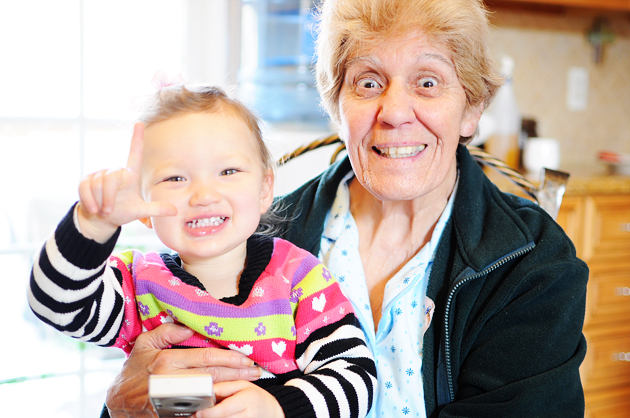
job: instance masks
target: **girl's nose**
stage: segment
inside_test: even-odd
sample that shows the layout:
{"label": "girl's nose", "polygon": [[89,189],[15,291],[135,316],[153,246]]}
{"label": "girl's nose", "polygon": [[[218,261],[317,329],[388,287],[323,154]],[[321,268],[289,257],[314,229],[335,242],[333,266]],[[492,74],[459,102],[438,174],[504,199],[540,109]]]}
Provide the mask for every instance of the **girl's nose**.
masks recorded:
{"label": "girl's nose", "polygon": [[381,96],[381,104],[377,118],[378,122],[392,127],[397,128],[404,124],[413,122],[416,118],[414,107],[413,92],[405,84],[402,80],[393,79],[385,90]]}
{"label": "girl's nose", "polygon": [[207,206],[220,200],[220,194],[215,187],[208,184],[203,184],[196,187],[190,199],[190,206]]}

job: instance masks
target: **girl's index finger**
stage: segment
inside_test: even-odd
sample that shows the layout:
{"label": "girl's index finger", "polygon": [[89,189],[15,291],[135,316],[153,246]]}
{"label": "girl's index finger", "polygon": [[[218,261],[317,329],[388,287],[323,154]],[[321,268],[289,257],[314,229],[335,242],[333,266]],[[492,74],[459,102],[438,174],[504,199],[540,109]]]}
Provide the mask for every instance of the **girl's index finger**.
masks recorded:
{"label": "girl's index finger", "polygon": [[143,147],[144,137],[144,132],[145,128],[143,123],[139,122],[134,125],[133,134],[131,139],[130,150],[128,159],[127,164],[127,169],[135,173],[139,173],[141,168],[142,160]]}

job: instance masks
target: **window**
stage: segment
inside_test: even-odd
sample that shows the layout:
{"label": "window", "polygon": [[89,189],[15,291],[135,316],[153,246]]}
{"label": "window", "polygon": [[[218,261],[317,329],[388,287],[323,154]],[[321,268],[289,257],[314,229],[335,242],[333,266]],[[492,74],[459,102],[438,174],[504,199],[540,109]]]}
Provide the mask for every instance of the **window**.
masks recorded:
{"label": "window", "polygon": [[[2,363],[0,370],[0,399],[34,400],[46,416],[58,418],[78,418],[99,416],[105,391],[124,361],[121,350],[100,348],[78,342],[62,335],[35,318],[27,304],[25,291],[29,275],[32,254],[76,199],[78,182],[84,174],[104,167],[119,166],[125,163],[134,112],[129,106],[134,99],[152,92],[151,79],[157,68],[172,76],[182,70],[184,4],[177,0],[55,0],[24,0],[0,3],[0,79],[3,85],[0,106],[0,176],[5,179],[0,202],[0,262],[5,266],[0,303],[10,315],[3,332]],[[4,402],[2,416],[39,415],[37,410],[20,402]],[[141,244],[154,245],[140,227],[126,229],[129,240],[141,240]]]}
{"label": "window", "polygon": [[[255,79],[258,70],[289,71],[292,77],[306,77],[306,87],[298,82],[278,91],[287,97],[278,103],[274,88],[255,96],[250,105],[282,109],[284,113],[266,115],[270,122],[317,120],[318,128],[300,126],[291,130],[266,125],[272,151],[277,156],[328,133],[318,112],[309,66],[312,42],[305,34],[304,44],[289,43],[274,52],[276,59],[258,62],[259,50],[260,24],[278,31],[266,43],[275,43],[284,29],[299,33],[310,25],[310,0],[50,0],[0,1],[0,178],[4,179],[0,201],[0,261],[4,267],[0,305],[10,314],[2,333],[2,358],[0,370],[0,398],[21,401],[3,403],[2,416],[39,416],[42,410],[49,418],[82,418],[99,416],[106,390],[125,360],[120,350],[95,347],[66,337],[39,321],[27,306],[26,291],[33,254],[77,198],[78,181],[87,173],[125,164],[135,111],[131,105],[154,91],[150,80],[159,68],[172,77],[181,72],[190,83],[202,82],[229,86],[237,84],[239,63],[243,59],[241,97],[247,100],[247,83]],[[124,226],[120,245],[144,249],[164,250],[151,232],[138,222]],[[284,176],[277,193],[290,190],[327,165],[329,155],[319,158],[314,171],[306,175],[302,160],[298,172]],[[277,61],[282,54],[293,57],[290,63]],[[39,409],[24,406],[29,400],[36,400]],[[303,111],[294,114],[295,103],[302,103]],[[262,9],[273,12],[268,15],[260,14]],[[241,32],[241,17],[245,23]]]}

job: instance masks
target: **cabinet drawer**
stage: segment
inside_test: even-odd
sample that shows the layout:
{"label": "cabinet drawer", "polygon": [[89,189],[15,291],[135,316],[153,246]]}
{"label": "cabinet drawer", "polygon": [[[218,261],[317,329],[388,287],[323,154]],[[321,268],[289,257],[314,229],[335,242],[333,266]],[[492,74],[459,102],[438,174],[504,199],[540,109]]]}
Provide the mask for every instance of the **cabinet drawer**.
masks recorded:
{"label": "cabinet drawer", "polygon": [[599,266],[601,265],[591,264],[589,280],[587,291],[587,301],[585,321],[585,327],[589,327],[593,325],[601,326],[602,323],[613,322],[618,325],[627,324],[630,329],[630,264],[626,259],[624,262],[613,265]]}
{"label": "cabinet drawer", "polygon": [[618,195],[616,196],[590,196],[585,199],[585,229],[583,239],[583,257],[587,263],[593,260],[617,260],[621,257],[630,257],[630,195]]}
{"label": "cabinet drawer", "polygon": [[583,386],[586,393],[614,387],[619,388],[626,387],[630,387],[630,332],[626,331],[617,334],[615,338],[604,339],[600,338],[594,339],[590,338],[589,333],[585,332],[588,346],[587,354],[580,371]]}
{"label": "cabinet drawer", "polygon": [[563,199],[556,221],[563,227],[565,232],[573,242],[578,252],[579,257],[582,245],[583,215],[584,206],[582,197],[572,196],[568,196]]}
{"label": "cabinet drawer", "polygon": [[607,390],[591,394],[586,394],[585,398],[586,404],[586,409],[585,418],[628,418],[630,415],[630,387],[622,387],[624,388]]}
{"label": "cabinet drawer", "polygon": [[587,401],[586,409],[585,418],[628,418],[630,415],[630,400],[625,400],[624,402],[618,403],[609,404],[593,406],[591,407]]}

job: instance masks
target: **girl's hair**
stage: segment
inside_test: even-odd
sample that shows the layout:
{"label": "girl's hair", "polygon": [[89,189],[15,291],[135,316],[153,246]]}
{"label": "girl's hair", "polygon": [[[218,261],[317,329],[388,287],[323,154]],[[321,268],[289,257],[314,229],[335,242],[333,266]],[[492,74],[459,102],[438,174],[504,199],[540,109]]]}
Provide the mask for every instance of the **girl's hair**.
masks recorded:
{"label": "girl's hair", "polygon": [[[487,49],[489,30],[488,13],[481,0],[326,0],[321,3],[319,11],[319,32],[317,40],[317,59],[316,68],[317,86],[322,99],[322,105],[336,124],[340,123],[339,95],[348,62],[359,49],[375,47],[391,38],[414,31],[421,31],[436,43],[450,52],[459,80],[465,91],[469,107],[487,106],[503,81],[488,55]],[[460,138],[460,142],[464,143],[470,138]]]}
{"label": "girl's hair", "polygon": [[[272,171],[275,165],[271,154],[263,140],[259,119],[241,102],[228,96],[222,89],[212,86],[168,86],[157,92],[146,106],[138,119],[147,127],[172,118],[190,113],[201,113],[206,112],[229,111],[244,121],[254,135],[257,149],[260,155],[263,169]],[[258,233],[268,235],[275,235],[285,220],[276,214],[277,204],[273,204],[261,218],[257,231]]]}
{"label": "girl's hair", "polygon": [[142,112],[139,119],[147,128],[152,125],[175,117],[190,113],[196,113],[224,111],[229,111],[244,121],[253,134],[256,140],[256,146],[261,158],[264,170],[272,170],[274,166],[272,157],[263,140],[259,120],[246,106],[239,101],[228,96],[222,89],[212,86],[169,86],[163,88],[154,95]]}

